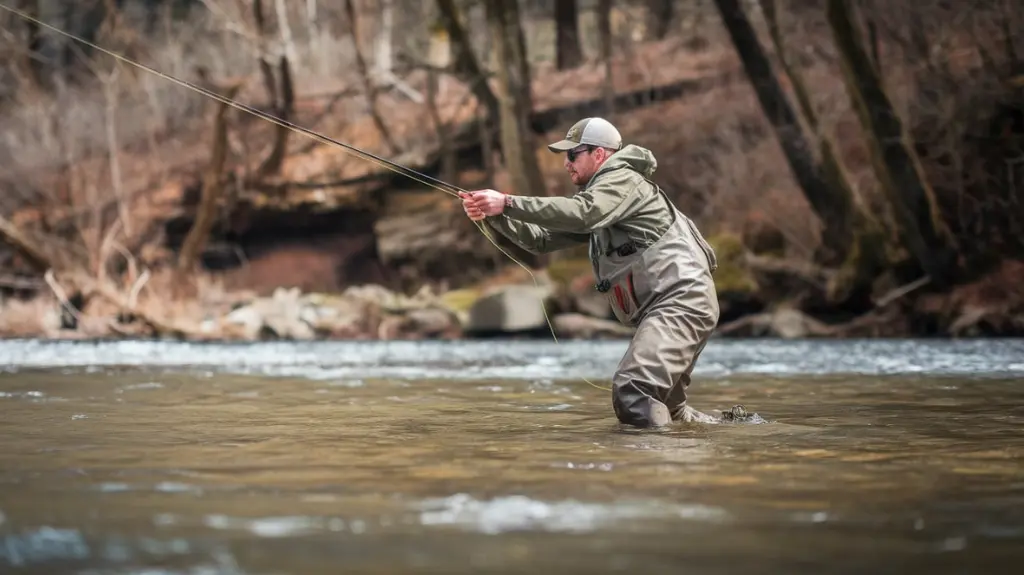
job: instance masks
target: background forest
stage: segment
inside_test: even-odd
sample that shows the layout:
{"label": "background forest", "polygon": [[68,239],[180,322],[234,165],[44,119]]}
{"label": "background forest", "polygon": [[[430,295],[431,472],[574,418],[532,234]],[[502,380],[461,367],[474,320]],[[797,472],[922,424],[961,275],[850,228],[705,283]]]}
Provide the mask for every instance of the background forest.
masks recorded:
{"label": "background forest", "polygon": [[179,337],[193,339],[458,337],[493,334],[549,335],[542,305],[563,337],[625,337],[594,288],[584,252],[535,257],[498,242],[532,271],[507,258],[463,215],[459,201],[429,184],[345,148],[276,125],[60,35],[47,24],[187,82],[466,190],[491,186],[511,193],[561,195],[574,192],[557,156],[543,148],[582,116],[601,115],[617,125],[627,141],[652,149],[660,163],[655,179],[708,236],[723,263],[716,277],[723,309],[720,335],[800,337],[1020,335],[1024,327],[1024,216],[1018,182],[1024,177],[1024,15],[1006,0],[980,2],[848,0],[634,0],[472,1],[450,0],[0,0],[0,177],[0,334],[11,337]]}

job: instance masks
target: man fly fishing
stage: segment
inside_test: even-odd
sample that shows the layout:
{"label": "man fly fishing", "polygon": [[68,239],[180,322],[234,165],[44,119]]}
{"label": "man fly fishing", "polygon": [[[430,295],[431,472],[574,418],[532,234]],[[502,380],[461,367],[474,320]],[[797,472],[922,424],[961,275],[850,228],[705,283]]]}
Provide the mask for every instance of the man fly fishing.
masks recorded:
{"label": "man fly fishing", "polygon": [[[22,11],[0,4],[0,8],[109,56],[271,122],[370,159],[446,193],[461,197],[468,216],[475,221],[486,219],[488,224],[530,252],[543,253],[588,242],[598,290],[605,293],[619,322],[637,329],[613,377],[613,408],[620,422],[640,427],[661,427],[674,420],[715,422],[714,418],[686,406],[686,392],[694,365],[718,321],[719,309],[712,274],[717,266],[715,254],[691,220],[677,210],[651,178],[658,164],[650,150],[631,144],[624,147],[618,129],[602,118],[585,118],[571,127],[564,139],[548,146],[553,153],[566,152],[565,168],[580,189],[574,196],[557,198],[512,196],[491,189],[456,193],[448,184],[237,102],[154,69],[50,25]],[[746,419],[746,411],[735,406],[730,419]]]}
{"label": "man fly fishing", "polygon": [[620,422],[637,427],[662,427],[674,421],[716,421],[687,405],[686,391],[696,362],[718,322],[719,306],[712,274],[717,267],[716,255],[692,221],[673,205],[658,185],[650,180],[658,164],[651,150],[632,144],[624,146],[619,131],[603,118],[586,118],[571,126],[564,139],[547,146],[552,152],[567,154],[563,165],[579,191],[570,197],[534,197],[510,195],[489,189],[461,193],[465,212],[474,221],[482,220],[527,251],[539,254],[587,243],[598,291],[605,293],[618,322],[637,329],[613,376],[612,397],[614,412]]}

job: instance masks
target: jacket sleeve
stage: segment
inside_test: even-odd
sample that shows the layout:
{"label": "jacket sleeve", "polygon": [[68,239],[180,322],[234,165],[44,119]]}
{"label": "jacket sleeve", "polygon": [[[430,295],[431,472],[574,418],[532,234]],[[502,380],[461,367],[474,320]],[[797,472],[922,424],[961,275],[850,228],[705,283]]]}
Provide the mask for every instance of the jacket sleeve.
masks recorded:
{"label": "jacket sleeve", "polygon": [[511,196],[510,204],[503,212],[511,219],[539,225],[550,230],[578,234],[588,234],[598,229],[611,225],[634,212],[644,201],[643,185],[624,170],[619,173],[604,174],[592,185],[569,197],[543,197]]}
{"label": "jacket sleeve", "polygon": [[547,253],[580,244],[589,243],[589,234],[579,234],[551,231],[537,225],[513,220],[503,215],[485,218],[488,224],[517,245],[527,251],[536,254]]}

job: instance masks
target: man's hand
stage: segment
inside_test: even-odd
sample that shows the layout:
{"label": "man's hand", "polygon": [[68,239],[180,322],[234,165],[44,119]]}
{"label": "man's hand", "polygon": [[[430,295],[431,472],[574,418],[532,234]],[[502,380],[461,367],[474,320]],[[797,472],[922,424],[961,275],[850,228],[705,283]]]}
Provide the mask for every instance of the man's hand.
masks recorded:
{"label": "man's hand", "polygon": [[464,210],[469,218],[474,221],[479,221],[485,218],[486,216],[476,205],[476,201],[471,193],[459,192],[459,196],[462,198]]}
{"label": "man's hand", "polygon": [[506,199],[506,194],[490,189],[486,189],[459,194],[463,201],[464,209],[469,217],[475,221],[481,220],[489,216],[495,216],[500,214],[504,211]]}

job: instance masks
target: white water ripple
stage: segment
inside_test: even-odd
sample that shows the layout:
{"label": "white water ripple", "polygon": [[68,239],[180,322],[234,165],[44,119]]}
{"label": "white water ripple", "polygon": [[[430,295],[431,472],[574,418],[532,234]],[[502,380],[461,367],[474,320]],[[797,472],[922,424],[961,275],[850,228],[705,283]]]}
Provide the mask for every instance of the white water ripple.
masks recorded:
{"label": "white water ripple", "polygon": [[519,495],[500,497],[489,500],[478,500],[466,494],[457,494],[449,497],[424,501],[419,521],[425,526],[454,526],[486,534],[498,534],[511,531],[533,530],[578,533],[589,532],[630,520],[680,519],[702,521],[720,521],[728,518],[724,509],[697,504],[668,504],[664,502],[648,501],[605,503],[590,503],[571,500],[546,502]]}
{"label": "white water ripple", "polygon": [[[429,378],[474,380],[493,378],[550,381],[583,377],[604,379],[613,372],[627,345],[628,341],[498,341],[494,340],[442,341],[354,341],[264,342],[248,344],[225,344],[147,341],[114,341],[92,342],[25,340],[0,341],[0,363],[8,373],[22,369],[56,367],[89,370],[122,367],[141,367],[257,375],[298,377],[354,385],[368,378],[417,379]],[[846,374],[877,375],[902,374],[927,375],[1024,376],[1024,339],[932,340],[819,340],[714,339],[709,343],[694,373],[699,377],[719,377],[744,374],[766,374],[782,376]]]}

